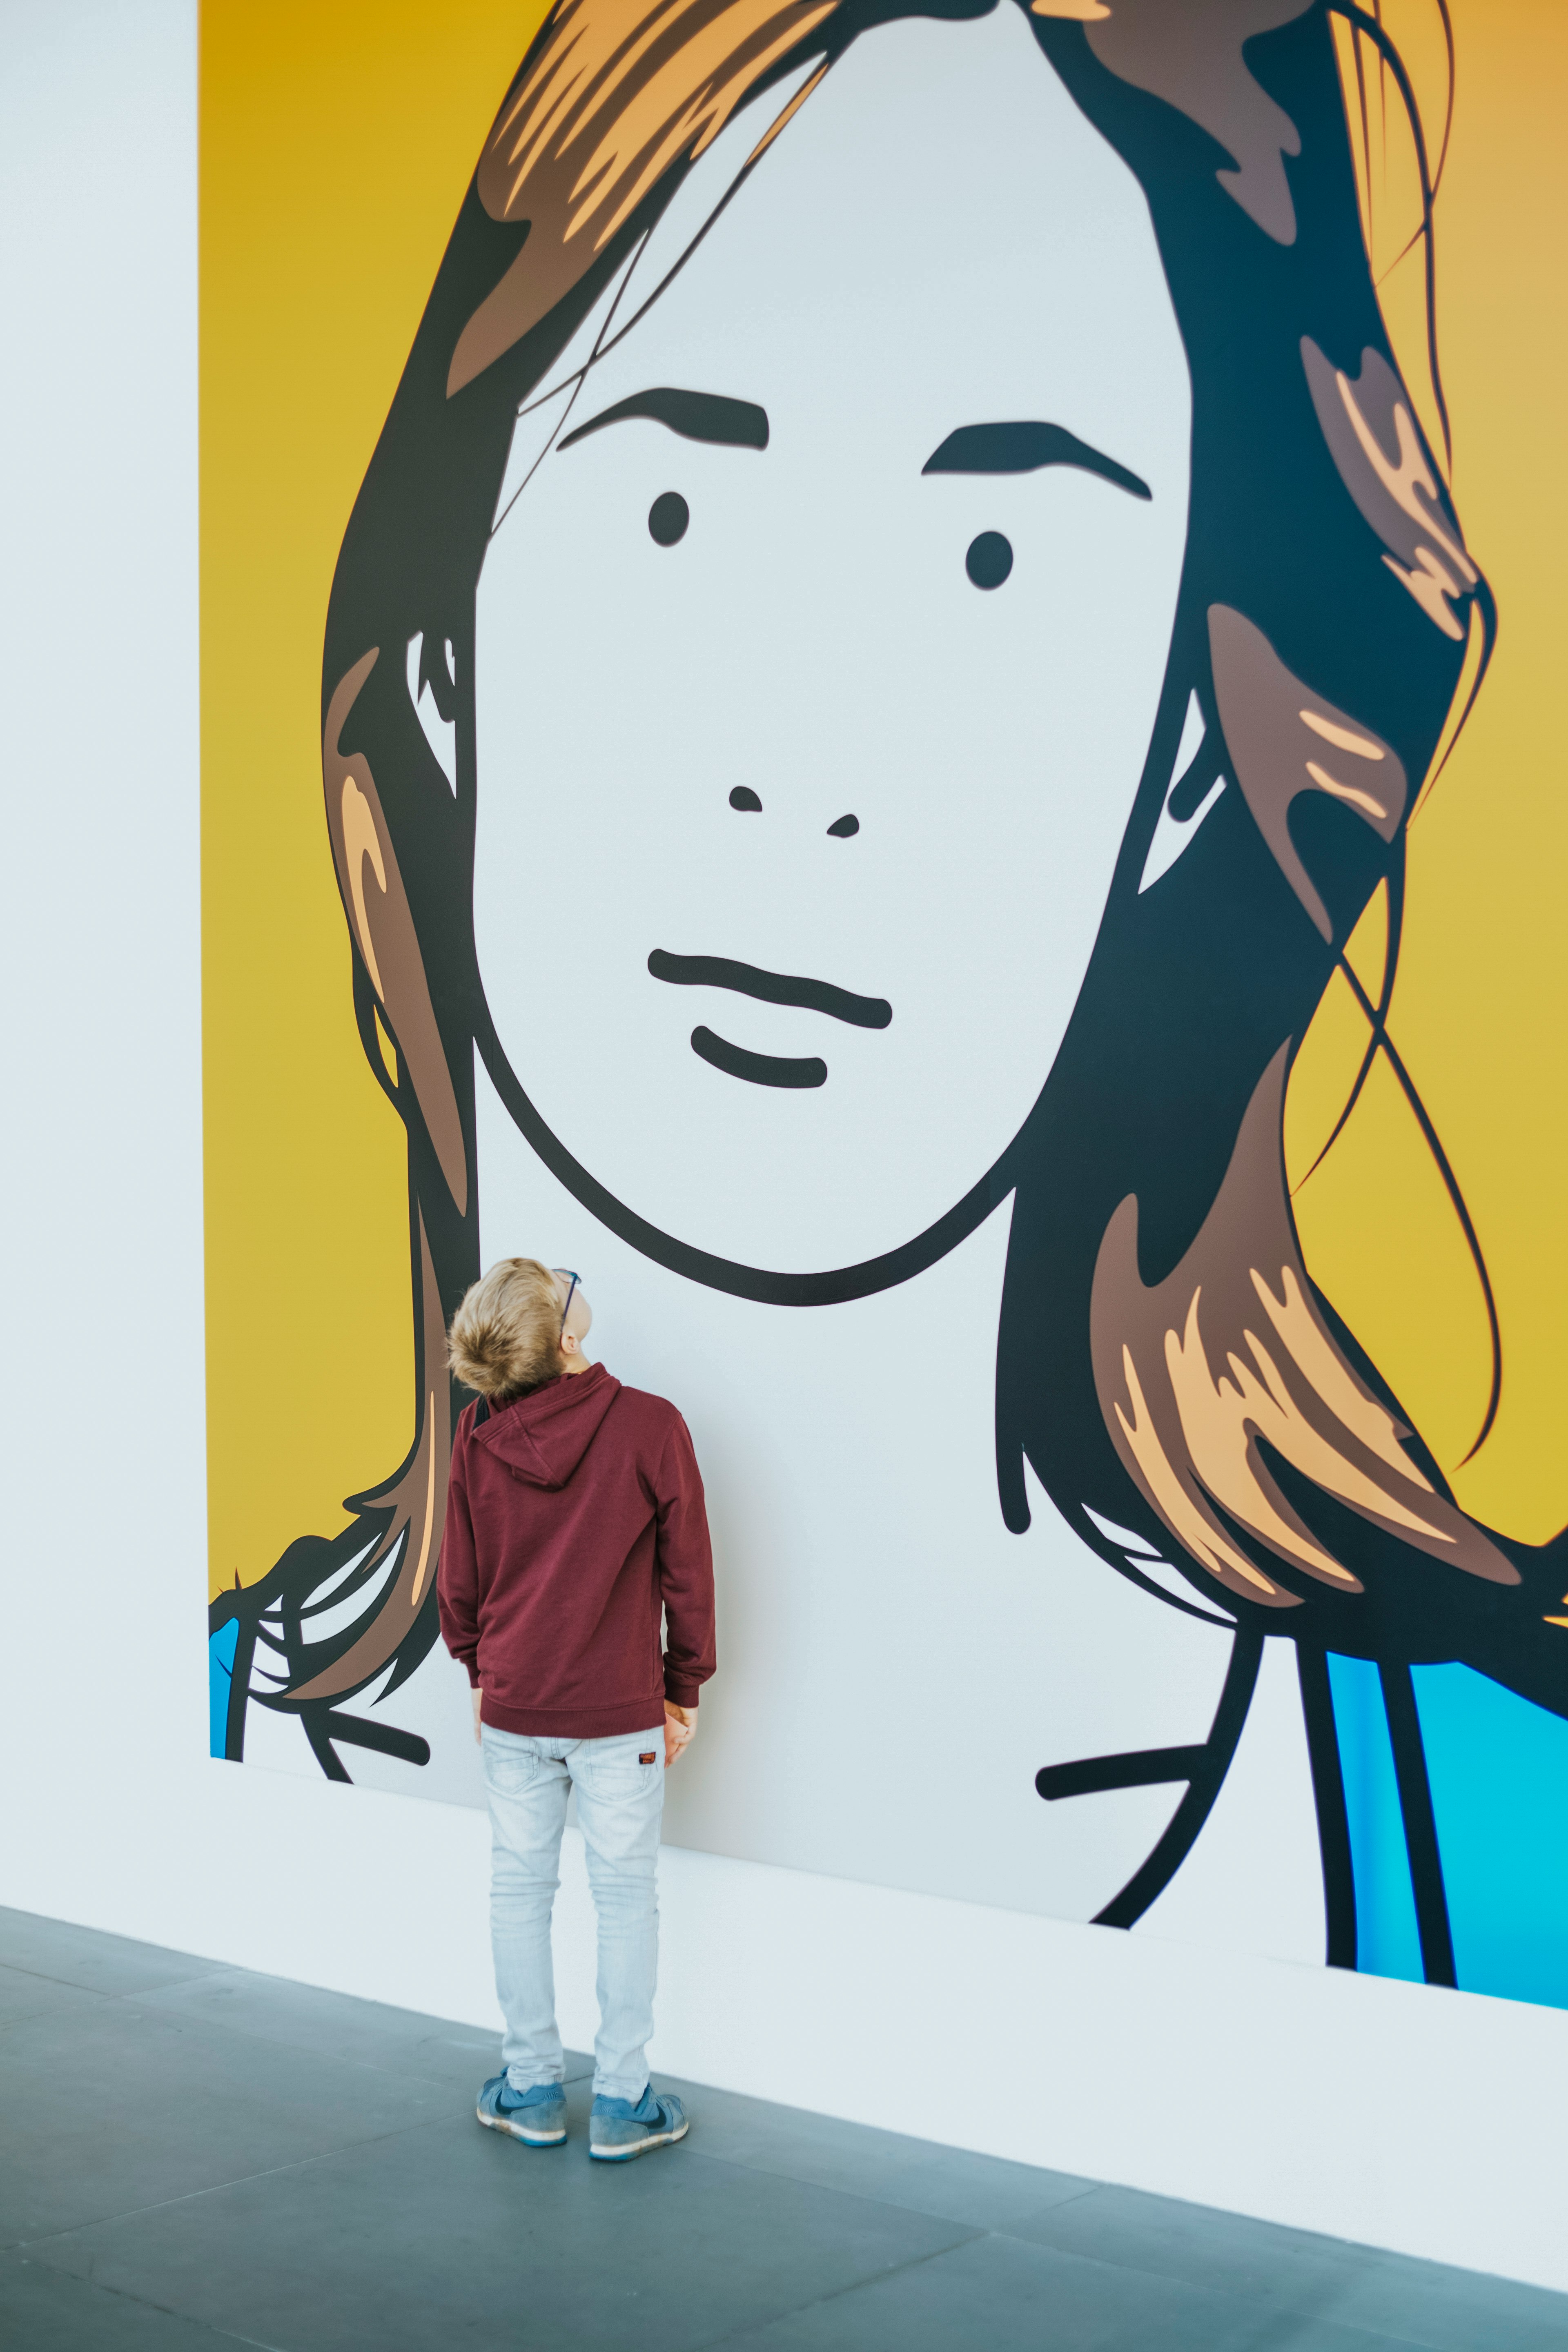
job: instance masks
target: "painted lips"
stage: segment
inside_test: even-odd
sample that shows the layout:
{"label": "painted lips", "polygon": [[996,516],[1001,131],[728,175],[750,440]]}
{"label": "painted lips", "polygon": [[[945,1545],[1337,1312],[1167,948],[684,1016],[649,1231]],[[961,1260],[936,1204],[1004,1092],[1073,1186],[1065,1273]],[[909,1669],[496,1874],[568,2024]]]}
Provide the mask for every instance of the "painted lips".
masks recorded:
{"label": "painted lips", "polygon": [[[885,999],[865,997],[810,977],[781,975],[731,959],[705,956],[679,956],[657,949],[647,958],[649,975],[672,985],[718,987],[767,1003],[814,1010],[858,1028],[883,1029],[890,1023],[893,1010]],[[823,1086],[827,1075],[826,1064],[818,1056],[782,1057],[757,1054],[733,1045],[700,1024],[691,1033],[691,1048],[712,1066],[752,1083],[786,1088],[808,1088]]]}

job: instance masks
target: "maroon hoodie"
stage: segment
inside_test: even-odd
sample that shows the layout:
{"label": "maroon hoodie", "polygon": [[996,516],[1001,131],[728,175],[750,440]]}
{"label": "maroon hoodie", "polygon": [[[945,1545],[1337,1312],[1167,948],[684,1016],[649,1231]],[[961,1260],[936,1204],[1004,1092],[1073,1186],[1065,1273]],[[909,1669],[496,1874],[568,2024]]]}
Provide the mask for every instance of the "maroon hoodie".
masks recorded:
{"label": "maroon hoodie", "polygon": [[[713,1579],[702,1486],[688,1429],[671,1403],[621,1384],[598,1363],[581,1374],[561,1376],[476,1424],[476,1405],[464,1409],[456,1431],[437,1580],[441,1631],[447,1647],[482,1687],[481,1720],[500,1729],[542,1738],[598,1738],[660,1726],[665,1698],[690,1706],[715,1668]],[[660,1611],[668,1625],[668,1647],[661,1657]]]}

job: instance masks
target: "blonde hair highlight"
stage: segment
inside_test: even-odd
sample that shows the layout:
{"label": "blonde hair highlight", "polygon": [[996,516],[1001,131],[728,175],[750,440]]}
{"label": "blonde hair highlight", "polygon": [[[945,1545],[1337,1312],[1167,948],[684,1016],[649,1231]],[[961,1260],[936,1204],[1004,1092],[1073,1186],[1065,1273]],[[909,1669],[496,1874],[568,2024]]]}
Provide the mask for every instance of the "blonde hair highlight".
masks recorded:
{"label": "blonde hair highlight", "polygon": [[676,163],[700,156],[764,77],[802,45],[836,12],[837,0],[563,0],[521,80],[500,110],[481,157],[474,183],[486,213],[497,222],[529,225],[526,245],[458,336],[447,378],[450,397],[526,335],[580,278],[652,188]]}

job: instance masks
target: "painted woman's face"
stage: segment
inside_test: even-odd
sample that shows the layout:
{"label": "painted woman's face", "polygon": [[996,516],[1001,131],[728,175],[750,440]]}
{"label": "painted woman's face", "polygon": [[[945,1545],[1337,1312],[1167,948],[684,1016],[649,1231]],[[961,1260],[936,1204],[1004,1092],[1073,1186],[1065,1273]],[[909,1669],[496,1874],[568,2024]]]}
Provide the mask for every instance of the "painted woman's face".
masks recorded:
{"label": "painted woman's face", "polygon": [[[525,1091],[566,1149],[629,1208],[688,1244],[754,1267],[814,1272],[881,1255],[924,1231],[983,1179],[1020,1127],[1048,1074],[1084,974],[1146,752],[1172,632],[1186,530],[1190,401],[1185,359],[1142,190],[1075,107],[1012,6],[975,24],[901,23],[860,39],[812,94],[647,315],[586,373],[560,432],[490,543],[478,596],[476,940],[497,1034]],[[694,232],[778,110],[762,100],[700,165],[675,202]],[[669,222],[621,298],[627,318],[687,243]]]}

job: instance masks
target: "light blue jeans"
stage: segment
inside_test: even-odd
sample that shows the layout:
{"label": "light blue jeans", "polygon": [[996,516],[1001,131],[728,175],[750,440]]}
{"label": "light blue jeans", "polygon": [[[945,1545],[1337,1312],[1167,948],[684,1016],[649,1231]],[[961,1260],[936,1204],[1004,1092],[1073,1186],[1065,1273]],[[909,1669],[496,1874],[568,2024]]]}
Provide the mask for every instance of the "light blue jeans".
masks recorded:
{"label": "light blue jeans", "polygon": [[595,2095],[637,2100],[649,2081],[645,2047],[651,2033],[658,1952],[657,1863],[664,1791],[663,1723],[646,1732],[581,1740],[536,1738],[483,1726],[481,1746],[492,1832],[491,1931],[497,1990],[506,2023],[501,2057],[514,2090],[563,2078],[563,2052],[555,2020],[551,1924],[569,1788],[574,1786],[597,1921],[599,2030],[595,2042]]}

